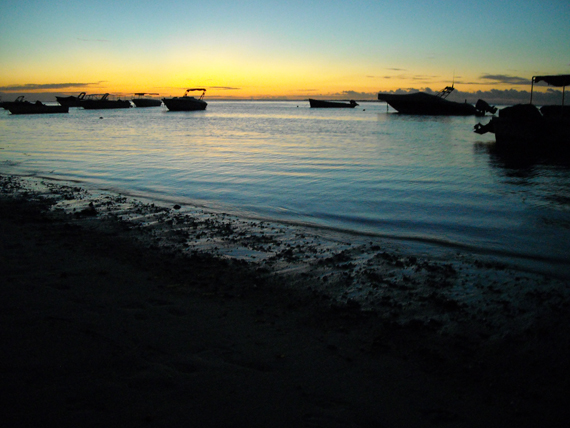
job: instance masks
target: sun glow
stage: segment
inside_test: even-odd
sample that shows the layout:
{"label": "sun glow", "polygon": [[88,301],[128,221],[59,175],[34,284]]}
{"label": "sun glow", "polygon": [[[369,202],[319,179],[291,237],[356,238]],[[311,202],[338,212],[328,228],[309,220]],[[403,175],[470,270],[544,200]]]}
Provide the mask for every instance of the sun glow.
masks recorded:
{"label": "sun glow", "polygon": [[458,91],[527,90],[527,82],[533,74],[569,74],[570,46],[562,41],[570,39],[570,29],[565,18],[570,11],[567,1],[540,2],[540,7],[505,7],[509,2],[488,2],[484,7],[466,2],[461,7],[443,4],[428,7],[421,1],[381,2],[331,2],[326,5],[298,0],[285,3],[268,0],[247,5],[221,0],[215,6],[196,4],[182,6],[177,2],[143,2],[135,9],[107,0],[62,2],[39,2],[31,9],[23,2],[7,1],[0,15],[0,93],[6,100],[18,93],[46,93],[43,99],[49,100],[50,93],[102,92],[129,95],[135,92],[157,92],[164,96],[181,94],[186,87],[206,86],[210,98],[280,98],[299,99],[315,97],[374,99],[378,92],[413,89],[437,91],[453,83]]}

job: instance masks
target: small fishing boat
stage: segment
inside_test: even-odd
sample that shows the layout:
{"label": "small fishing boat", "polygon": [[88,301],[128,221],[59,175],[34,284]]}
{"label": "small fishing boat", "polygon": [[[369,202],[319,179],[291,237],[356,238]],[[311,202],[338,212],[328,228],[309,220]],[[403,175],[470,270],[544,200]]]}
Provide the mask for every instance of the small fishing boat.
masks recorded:
{"label": "small fishing boat", "polygon": [[86,109],[110,109],[129,108],[133,106],[129,100],[111,99],[109,92],[104,94],[92,94],[86,97],[80,101],[80,106]]}
{"label": "small fishing boat", "polygon": [[449,94],[455,90],[453,85],[445,88],[436,95],[420,92],[408,94],[390,94],[378,93],[378,100],[384,101],[401,114],[422,115],[466,116],[473,115],[482,116],[487,112],[494,114],[497,108],[491,106],[483,100],[478,100],[475,106],[466,102],[464,103],[450,101],[446,99]]}
{"label": "small fishing boat", "polygon": [[86,95],[86,92],[81,92],[78,96],[56,97],[57,102],[62,106],[73,107],[80,107],[80,101],[84,99]]}
{"label": "small fishing boat", "polygon": [[44,104],[39,101],[33,103],[26,101],[22,101],[24,102],[15,103],[7,109],[13,114],[40,114],[63,113],[68,113],[70,107],[58,105],[48,105]]}
{"label": "small fishing boat", "polygon": [[353,100],[350,100],[350,102],[332,101],[309,99],[310,107],[313,108],[353,108],[359,105]]}
{"label": "small fishing boat", "polygon": [[[501,109],[497,117],[493,117],[487,124],[476,124],[473,131],[479,134],[490,132],[495,134],[495,140],[498,145],[509,145],[570,149],[570,106],[564,106],[565,87],[570,85],[570,75],[547,75],[543,76],[532,76],[530,104],[519,104]],[[539,108],[532,104],[534,84],[542,81],[554,87],[562,87],[562,105],[546,105]]]}
{"label": "small fishing boat", "polygon": [[160,95],[157,93],[135,93],[136,98],[134,98],[131,100],[135,105],[137,107],[153,107],[160,106],[163,102],[159,99],[145,97],[145,95]]}
{"label": "small fishing boat", "polygon": [[[170,111],[190,111],[205,110],[208,104],[203,100],[206,90],[207,89],[201,88],[194,88],[190,89],[187,89],[183,97],[163,98],[162,101]],[[201,97],[197,98],[192,96],[188,96],[188,93],[194,91],[202,91]]]}

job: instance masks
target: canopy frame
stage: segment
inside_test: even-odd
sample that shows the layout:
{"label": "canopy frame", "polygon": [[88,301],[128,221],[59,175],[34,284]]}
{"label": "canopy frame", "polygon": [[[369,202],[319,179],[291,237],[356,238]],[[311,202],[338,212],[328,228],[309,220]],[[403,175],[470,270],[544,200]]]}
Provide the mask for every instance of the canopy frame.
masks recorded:
{"label": "canopy frame", "polygon": [[531,82],[531,93],[530,102],[532,105],[534,83],[537,83],[541,81],[545,82],[549,85],[558,87],[562,87],[562,106],[566,105],[565,104],[565,87],[570,85],[570,75],[545,75],[541,76],[533,76]]}

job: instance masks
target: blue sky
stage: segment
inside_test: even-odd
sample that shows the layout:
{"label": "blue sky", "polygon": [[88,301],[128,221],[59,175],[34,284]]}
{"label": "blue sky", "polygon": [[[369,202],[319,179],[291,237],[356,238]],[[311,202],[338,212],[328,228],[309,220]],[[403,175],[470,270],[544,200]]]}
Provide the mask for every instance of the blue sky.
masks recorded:
{"label": "blue sky", "polygon": [[113,1],[76,1],[3,0],[0,10],[0,92],[8,93],[31,88],[72,93],[81,88],[90,92],[129,92],[146,91],[176,94],[188,86],[206,86],[213,96],[267,97],[328,95],[349,92],[364,94],[408,88],[437,90],[455,80],[456,88],[465,92],[514,89],[526,90],[531,76],[538,74],[570,74],[570,0],[504,0],[468,2],[448,1],[324,1],[308,0],[272,1],[141,1],[124,3]]}

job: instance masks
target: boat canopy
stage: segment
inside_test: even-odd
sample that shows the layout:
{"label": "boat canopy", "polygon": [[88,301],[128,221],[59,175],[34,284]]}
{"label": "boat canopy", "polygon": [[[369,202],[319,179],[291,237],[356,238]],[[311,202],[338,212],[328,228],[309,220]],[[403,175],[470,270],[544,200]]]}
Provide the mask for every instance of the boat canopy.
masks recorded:
{"label": "boat canopy", "polygon": [[530,102],[532,105],[534,83],[537,83],[543,81],[548,84],[553,86],[562,87],[562,104],[564,107],[565,99],[565,87],[570,85],[570,75],[547,75],[543,76],[533,76],[531,83],[531,93]]}
{"label": "boat canopy", "polygon": [[570,85],[570,75],[547,75],[543,76],[533,76],[533,82],[536,83],[543,81],[550,85],[555,86],[561,87]]}
{"label": "boat canopy", "polygon": [[189,92],[194,91],[202,91],[202,94],[201,94],[199,99],[202,100],[204,97],[206,90],[205,88],[191,88],[186,90],[185,96],[187,96]]}

